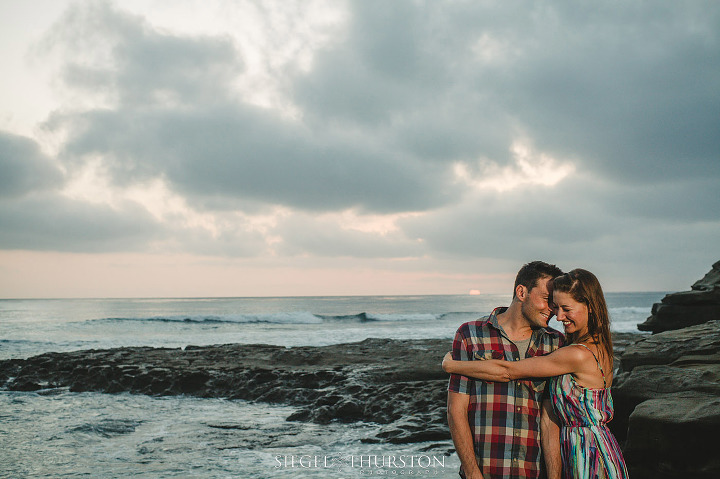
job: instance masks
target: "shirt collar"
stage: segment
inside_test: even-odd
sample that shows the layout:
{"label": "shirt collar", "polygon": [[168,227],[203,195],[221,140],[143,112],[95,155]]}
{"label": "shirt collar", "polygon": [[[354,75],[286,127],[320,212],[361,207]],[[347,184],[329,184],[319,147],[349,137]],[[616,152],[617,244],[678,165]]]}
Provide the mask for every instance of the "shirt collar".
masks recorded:
{"label": "shirt collar", "polygon": [[496,329],[503,331],[503,328],[499,325],[497,317],[497,315],[501,314],[507,310],[509,308],[505,307],[496,307],[491,313],[488,320],[489,324],[493,326]]}

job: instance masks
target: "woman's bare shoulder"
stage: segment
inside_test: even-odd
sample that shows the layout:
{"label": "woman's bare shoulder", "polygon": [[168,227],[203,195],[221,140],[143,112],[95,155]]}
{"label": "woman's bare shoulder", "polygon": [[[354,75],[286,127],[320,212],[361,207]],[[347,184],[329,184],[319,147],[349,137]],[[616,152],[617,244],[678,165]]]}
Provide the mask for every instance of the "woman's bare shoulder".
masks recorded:
{"label": "woman's bare shoulder", "polygon": [[593,358],[593,353],[581,344],[570,344],[557,349],[551,354],[556,356],[557,359],[578,364],[584,363],[586,361]]}

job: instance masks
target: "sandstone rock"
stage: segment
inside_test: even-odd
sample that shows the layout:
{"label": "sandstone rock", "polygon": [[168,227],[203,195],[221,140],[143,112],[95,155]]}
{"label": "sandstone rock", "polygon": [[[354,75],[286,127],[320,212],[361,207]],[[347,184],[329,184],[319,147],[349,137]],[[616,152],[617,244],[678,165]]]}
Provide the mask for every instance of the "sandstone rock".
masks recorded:
{"label": "sandstone rock", "polygon": [[660,302],[653,305],[650,317],[637,327],[642,331],[649,331],[655,333],[683,328],[714,320],[720,320],[720,260],[712,266],[711,271],[692,285],[691,290],[667,295]]}
{"label": "sandstone rock", "polygon": [[[690,306],[699,305],[716,304],[720,303],[720,288],[711,288],[709,289],[684,291],[666,295],[663,301],[664,304]],[[703,287],[707,287],[705,284]]]}
{"label": "sandstone rock", "polygon": [[720,421],[720,320],[682,329],[663,332],[649,336],[627,347],[623,356],[621,369],[615,377],[612,392],[615,405],[615,418],[609,425],[619,441],[623,443],[630,475],[634,478],[720,477],[720,462],[712,450],[716,449],[716,431]]}
{"label": "sandstone rock", "polygon": [[622,371],[630,371],[641,365],[658,365],[669,364],[685,356],[694,355],[711,356],[720,352],[720,321],[714,321],[681,330],[669,331],[649,336],[627,347],[622,356]]}
{"label": "sandstone rock", "polygon": [[720,304],[708,304],[680,305],[657,303],[652,307],[652,315],[645,322],[637,326],[641,331],[650,331],[654,333],[678,329],[699,324],[710,321],[720,319]]}
{"label": "sandstone rock", "polygon": [[631,372],[617,375],[612,391],[615,406],[614,419],[609,424],[610,429],[621,443],[627,439],[629,434],[633,433],[631,422],[633,412],[637,406],[647,401],[660,397],[671,396],[684,393],[701,397],[708,395],[720,398],[720,384],[718,380],[720,373],[720,365],[716,362],[710,371],[689,367],[685,368],[678,365],[669,366],[665,365],[639,366]]}
{"label": "sandstone rock", "polygon": [[630,418],[630,427],[625,453],[630,475],[633,479],[672,479],[677,478],[714,479],[720,477],[720,457],[717,453],[717,432],[720,427],[720,397],[714,396],[703,397],[694,395],[687,397],[676,395],[646,401],[636,407]]}
{"label": "sandstone rock", "polygon": [[692,290],[704,291],[712,289],[717,285],[720,284],[720,260],[713,265],[713,269],[709,272],[701,279],[692,285]]}

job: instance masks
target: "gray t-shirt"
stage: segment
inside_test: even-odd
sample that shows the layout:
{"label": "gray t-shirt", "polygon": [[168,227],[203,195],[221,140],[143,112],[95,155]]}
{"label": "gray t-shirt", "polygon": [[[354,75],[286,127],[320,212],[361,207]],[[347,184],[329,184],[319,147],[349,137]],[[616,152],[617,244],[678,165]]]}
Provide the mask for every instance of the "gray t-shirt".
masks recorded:
{"label": "gray t-shirt", "polygon": [[514,343],[518,349],[521,359],[525,359],[527,356],[526,354],[528,349],[531,338],[530,336],[528,339],[519,341],[514,341]]}

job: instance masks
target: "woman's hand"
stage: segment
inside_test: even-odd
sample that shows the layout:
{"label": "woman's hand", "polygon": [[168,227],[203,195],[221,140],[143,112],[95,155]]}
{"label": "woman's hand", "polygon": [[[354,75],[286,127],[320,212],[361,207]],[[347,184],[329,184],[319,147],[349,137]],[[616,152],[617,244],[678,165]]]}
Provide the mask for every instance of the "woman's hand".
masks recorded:
{"label": "woman's hand", "polygon": [[[451,353],[447,353],[443,358],[442,367],[446,373],[455,374],[472,378],[495,382],[507,382],[511,380],[509,368],[522,362],[531,361],[535,358],[517,362],[491,359],[485,360],[454,360]],[[533,377],[531,376],[522,376],[525,377]]]}
{"label": "woman's hand", "polygon": [[454,370],[452,369],[454,361],[452,357],[452,353],[448,352],[443,358],[442,365],[443,370],[448,373],[453,373]]}

